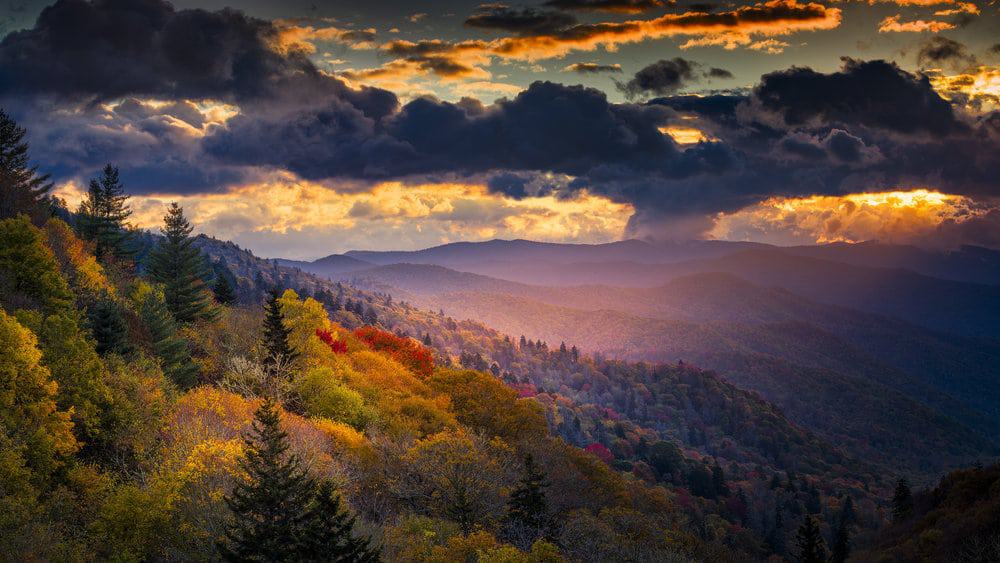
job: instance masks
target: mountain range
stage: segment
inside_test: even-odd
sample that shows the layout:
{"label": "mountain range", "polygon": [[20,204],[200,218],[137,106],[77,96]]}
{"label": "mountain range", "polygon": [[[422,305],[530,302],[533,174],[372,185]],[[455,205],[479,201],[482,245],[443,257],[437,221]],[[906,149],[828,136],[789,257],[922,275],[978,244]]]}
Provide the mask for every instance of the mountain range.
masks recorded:
{"label": "mountain range", "polygon": [[[451,244],[415,252],[350,252],[307,263],[285,264],[464,319],[476,320],[511,335],[577,346],[583,351],[632,361],[687,362],[717,371],[727,380],[776,404],[794,421],[863,458],[888,464],[897,459],[930,473],[998,447],[994,437],[1000,429],[1000,396],[994,383],[1000,375],[1000,288],[997,284],[1000,253],[972,247],[946,252],[871,243],[782,248],[758,244],[708,241],[660,246],[634,240],[600,245],[566,245],[520,241]],[[922,435],[914,441],[912,431],[919,426]]]}

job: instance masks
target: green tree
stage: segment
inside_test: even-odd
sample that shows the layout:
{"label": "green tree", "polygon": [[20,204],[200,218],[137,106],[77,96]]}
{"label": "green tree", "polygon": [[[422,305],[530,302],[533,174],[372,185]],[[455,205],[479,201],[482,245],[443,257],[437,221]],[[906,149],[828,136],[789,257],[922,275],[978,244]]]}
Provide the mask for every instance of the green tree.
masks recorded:
{"label": "green tree", "polygon": [[167,307],[163,295],[159,290],[144,282],[140,282],[132,292],[131,299],[142,323],[148,331],[152,350],[160,361],[163,372],[174,384],[183,389],[191,388],[198,382],[199,367],[192,361],[186,340],[178,334],[176,322]]}
{"label": "green tree", "polygon": [[278,365],[286,365],[292,362],[298,357],[298,353],[291,345],[288,338],[291,332],[291,328],[287,327],[284,322],[284,317],[279,300],[279,295],[277,291],[271,291],[265,306],[265,317],[263,325],[263,342],[265,350],[264,366],[273,371]]}
{"label": "green tree", "polygon": [[318,487],[313,500],[305,514],[305,523],[297,541],[298,558],[302,561],[359,562],[374,562],[379,560],[379,550],[371,546],[368,537],[354,537],[355,519],[344,506],[341,498],[330,481],[322,481]]}
{"label": "green tree", "polygon": [[20,214],[26,214],[40,223],[49,213],[50,199],[48,195],[52,187],[48,175],[38,175],[36,167],[29,166],[28,143],[24,140],[26,132],[0,108],[0,220],[15,217]]}
{"label": "green tree", "polygon": [[126,222],[132,213],[128,203],[129,196],[124,192],[124,186],[120,180],[118,168],[109,163],[103,168],[100,178],[90,180],[87,198],[81,203],[78,213],[78,229],[82,237],[95,242],[95,256],[102,261],[110,256],[129,257],[135,253],[129,246],[132,237]]}
{"label": "green tree", "polygon": [[218,314],[204,280],[210,276],[210,270],[204,258],[198,249],[193,246],[192,227],[183,214],[183,209],[176,203],[172,203],[165,218],[164,239],[151,253],[149,259],[149,272],[151,279],[163,285],[165,298],[167,306],[178,322],[187,323],[200,319],[213,320]]}
{"label": "green tree", "polygon": [[316,486],[303,469],[297,456],[288,454],[289,444],[287,435],[280,427],[280,414],[276,405],[268,399],[256,412],[251,434],[245,438],[246,452],[239,465],[248,477],[245,481],[240,481],[225,501],[232,512],[233,518],[225,534],[227,541],[218,545],[220,553],[228,561],[297,561],[301,559],[298,544],[309,521],[307,507],[314,501]]}
{"label": "green tree", "polygon": [[825,546],[818,525],[815,520],[811,515],[807,515],[797,531],[795,540],[798,551],[798,560],[802,563],[825,563],[826,559]]}
{"label": "green tree", "polygon": [[60,272],[59,265],[52,251],[46,244],[44,233],[23,216],[17,218],[0,221],[0,302],[10,310],[21,308],[38,309],[47,314],[72,310],[73,296],[66,281]]}
{"label": "green tree", "polygon": [[232,275],[228,268],[221,262],[217,262],[214,268],[215,272],[215,280],[212,288],[216,302],[223,305],[230,305],[236,301],[236,294],[231,279]]}
{"label": "green tree", "polygon": [[530,453],[525,456],[524,463],[524,471],[517,485],[511,492],[507,510],[507,520],[509,524],[516,528],[518,532],[525,533],[532,541],[545,531],[548,523],[548,507],[545,492],[548,484],[544,474],[534,460]]}
{"label": "green tree", "polygon": [[132,349],[128,337],[128,329],[118,304],[105,292],[88,310],[89,326],[96,343],[95,348],[98,354],[103,355],[111,353],[122,355],[128,354]]}
{"label": "green tree", "polygon": [[899,522],[908,518],[913,513],[913,502],[912,495],[907,479],[904,477],[898,480],[892,500],[892,513],[894,522]]}

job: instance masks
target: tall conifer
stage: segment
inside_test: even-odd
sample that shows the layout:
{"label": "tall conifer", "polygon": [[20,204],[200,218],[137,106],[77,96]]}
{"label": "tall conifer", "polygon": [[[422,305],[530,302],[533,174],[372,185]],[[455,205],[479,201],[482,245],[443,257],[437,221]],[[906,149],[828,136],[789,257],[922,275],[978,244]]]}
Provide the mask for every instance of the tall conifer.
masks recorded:
{"label": "tall conifer", "polygon": [[105,259],[110,256],[129,257],[135,252],[130,248],[131,233],[126,222],[132,213],[128,203],[129,196],[124,192],[124,186],[120,180],[118,168],[109,163],[104,168],[99,179],[92,179],[89,186],[87,198],[80,206],[78,214],[78,229],[82,237],[95,242],[95,256],[99,259]]}
{"label": "tall conifer", "polygon": [[208,264],[198,249],[193,246],[192,227],[183,214],[183,209],[176,203],[172,203],[165,218],[164,239],[151,253],[149,260],[149,274],[154,281],[163,284],[165,298],[167,306],[178,322],[186,323],[201,319],[213,319],[219,314],[213,303],[211,295],[204,280],[211,276]]}
{"label": "tall conifer", "polygon": [[273,370],[276,366],[293,362],[298,356],[298,352],[293,349],[288,339],[291,329],[285,326],[283,314],[277,291],[272,291],[265,306],[265,317],[263,327],[263,342],[265,351],[264,366]]}
{"label": "tall conifer", "polygon": [[548,485],[545,476],[534,460],[533,455],[527,454],[524,460],[524,470],[521,478],[511,493],[508,505],[507,519],[509,523],[525,532],[533,539],[545,531],[548,521],[548,509],[545,491]]}
{"label": "tall conifer", "polygon": [[36,167],[29,166],[28,155],[29,145],[25,140],[26,130],[18,124],[0,108],[0,220],[15,217],[23,212],[40,224],[48,214],[50,200],[48,195],[52,187],[48,175],[38,175]]}
{"label": "tall conifer", "polygon": [[798,551],[798,561],[802,563],[825,563],[826,559],[826,552],[823,540],[818,526],[815,519],[811,515],[807,515],[797,531],[795,540]]}
{"label": "tall conifer", "polygon": [[302,561],[298,543],[308,522],[309,511],[304,510],[314,499],[316,486],[303,469],[297,456],[288,454],[288,436],[280,427],[280,413],[275,404],[268,400],[256,411],[251,434],[245,438],[246,452],[240,463],[241,469],[247,474],[247,480],[239,482],[225,501],[233,514],[233,519],[225,534],[227,541],[218,545],[221,555],[228,561]]}

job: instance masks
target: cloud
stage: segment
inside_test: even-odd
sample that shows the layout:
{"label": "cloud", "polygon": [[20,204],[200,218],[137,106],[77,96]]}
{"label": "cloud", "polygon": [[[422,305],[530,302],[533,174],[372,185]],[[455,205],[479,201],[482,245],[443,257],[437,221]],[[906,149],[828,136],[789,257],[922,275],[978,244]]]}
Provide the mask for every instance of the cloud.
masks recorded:
{"label": "cloud", "polygon": [[948,65],[954,67],[963,68],[976,65],[977,61],[976,57],[970,53],[966,46],[943,36],[938,35],[931,38],[921,45],[917,55],[918,64],[924,67],[935,65]]}
{"label": "cloud", "polygon": [[667,60],[660,60],[647,66],[636,72],[633,78],[624,83],[617,83],[618,89],[631,99],[649,95],[670,95],[685,86],[697,82],[702,78],[731,78],[732,74],[726,70],[718,68],[711,68],[706,71],[702,71],[702,64],[679,57]]}
{"label": "cloud", "polygon": [[764,52],[768,54],[779,54],[783,53],[785,48],[789,47],[789,43],[774,39],[763,39],[765,40],[756,41],[747,46],[748,49]]}
{"label": "cloud", "polygon": [[983,65],[973,68],[967,68],[965,72],[949,75],[936,71],[926,73],[933,87],[941,96],[949,100],[958,107],[963,107],[969,112],[986,115],[990,112],[1000,110],[1000,67]]}
{"label": "cloud", "polygon": [[288,79],[297,74],[315,75],[315,69],[299,49],[283,50],[281,32],[274,24],[246,16],[238,11],[175,10],[170,4],[159,0],[139,2],[84,2],[76,0],[59,0],[41,12],[33,28],[9,33],[0,43],[0,94],[51,93],[66,96],[94,96],[101,100],[130,95],[149,95],[162,97],[239,99],[259,96],[270,90],[277,79]]}
{"label": "cloud", "polygon": [[961,196],[946,194],[922,188],[886,192],[800,198],[772,198],[736,212],[720,216],[709,235],[713,238],[736,240],[753,240],[782,245],[846,242],[852,243],[876,240],[886,243],[909,244],[952,248],[968,243],[1000,248],[1000,209],[989,209]]}
{"label": "cloud", "polygon": [[590,62],[580,62],[568,65],[561,70],[564,72],[574,72],[580,74],[617,73],[621,73],[623,68],[618,64],[602,64]]}
{"label": "cloud", "polygon": [[681,47],[716,45],[731,49],[752,44],[761,37],[770,38],[801,32],[837,28],[841,20],[841,10],[816,3],[800,3],[796,0],[771,0],[766,2],[738,7],[726,12],[709,13],[692,11],[676,14],[666,14],[655,19],[612,22],[583,23],[560,28],[548,33],[535,33],[488,40],[468,40],[455,42],[433,39],[414,42],[403,40],[392,41],[382,46],[384,55],[406,60],[415,57],[431,57],[448,60],[464,66],[486,65],[495,58],[508,60],[531,61],[562,57],[574,51],[592,51],[602,47],[610,51],[621,45],[675,36],[690,37]]}
{"label": "cloud", "polygon": [[548,34],[555,33],[576,23],[576,18],[563,12],[538,10],[534,8],[513,8],[503,5],[490,4],[480,6],[476,13],[465,19],[465,25],[473,28],[504,31],[523,36]]}
{"label": "cloud", "polygon": [[879,33],[906,32],[930,32],[935,33],[955,28],[956,24],[942,21],[931,20],[927,21],[923,20],[917,20],[904,22],[900,21],[902,16],[898,14],[896,15],[887,17],[880,22],[878,29]]}
{"label": "cloud", "polygon": [[[168,202],[177,200],[197,230],[253,248],[260,255],[311,259],[356,248],[375,249],[421,248],[450,242],[499,238],[589,243],[602,242],[621,236],[632,209],[627,205],[613,203],[604,198],[581,193],[568,201],[547,195],[514,199],[488,190],[484,185],[473,183],[449,183],[403,184],[396,182],[379,183],[359,192],[301,180],[288,173],[277,173],[235,186],[223,193],[173,195],[133,195],[134,222],[142,228],[159,228]],[[64,184],[57,187],[59,194],[75,204],[82,200],[86,191],[82,184]]]}
{"label": "cloud", "polygon": [[596,11],[630,14],[634,14],[664,7],[666,3],[662,0],[548,0],[545,5],[563,10]]}

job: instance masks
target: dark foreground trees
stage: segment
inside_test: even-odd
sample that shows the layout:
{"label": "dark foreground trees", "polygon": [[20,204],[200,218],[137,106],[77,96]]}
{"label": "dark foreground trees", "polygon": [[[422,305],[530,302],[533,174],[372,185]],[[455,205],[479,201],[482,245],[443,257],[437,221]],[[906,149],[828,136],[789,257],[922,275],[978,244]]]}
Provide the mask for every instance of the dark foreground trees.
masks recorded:
{"label": "dark foreground trees", "polygon": [[240,466],[247,473],[247,480],[238,484],[226,501],[234,516],[226,535],[227,541],[219,544],[220,554],[228,561],[378,561],[378,551],[370,546],[367,538],[356,538],[353,534],[354,518],[347,512],[333,486],[327,482],[317,484],[303,469],[297,456],[288,453],[288,436],[280,427],[280,411],[273,402],[267,401],[256,412],[251,435],[245,439],[246,452]]}
{"label": "dark foreground trees", "polygon": [[29,166],[28,144],[25,140],[26,130],[21,127],[2,110],[0,110],[0,220],[15,217],[20,214],[26,214],[39,224],[48,213],[49,205],[49,192],[53,186],[48,175],[39,175],[36,167]]}

